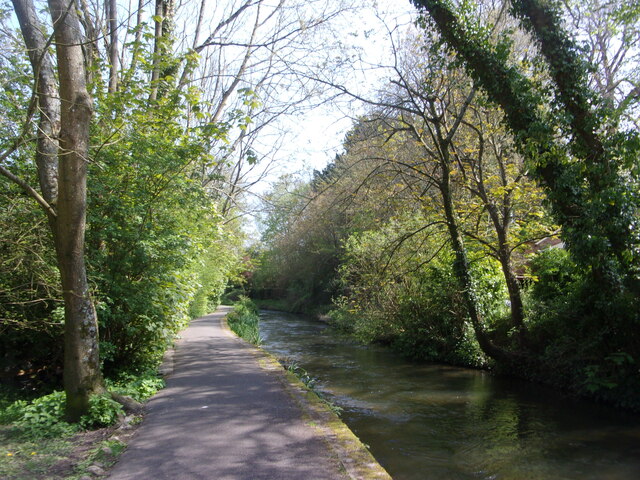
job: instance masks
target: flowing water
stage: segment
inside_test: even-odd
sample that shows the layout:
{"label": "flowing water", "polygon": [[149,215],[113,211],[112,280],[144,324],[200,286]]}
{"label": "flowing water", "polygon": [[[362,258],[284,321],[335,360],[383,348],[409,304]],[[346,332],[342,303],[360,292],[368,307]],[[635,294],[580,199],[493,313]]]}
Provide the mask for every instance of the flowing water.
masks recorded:
{"label": "flowing water", "polygon": [[302,316],[275,312],[261,312],[262,347],[278,357],[294,361],[317,379],[316,388],[330,401],[343,409],[341,418],[369,448],[376,458],[396,480],[415,479],[490,479],[519,480],[554,479],[640,480],[640,417],[568,398],[538,385],[493,377],[485,372],[441,365],[410,362],[383,348],[362,345],[334,332],[323,323]]}

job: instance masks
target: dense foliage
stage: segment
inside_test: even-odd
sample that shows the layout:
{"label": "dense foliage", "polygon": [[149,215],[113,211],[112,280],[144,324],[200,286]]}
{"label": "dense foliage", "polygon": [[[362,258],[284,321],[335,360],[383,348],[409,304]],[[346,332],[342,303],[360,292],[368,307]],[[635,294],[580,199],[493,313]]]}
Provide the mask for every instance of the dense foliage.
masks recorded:
{"label": "dense foliage", "polygon": [[[235,209],[227,207],[225,216],[222,212],[227,197],[208,186],[214,169],[218,181],[224,181],[226,170],[233,162],[228,148],[224,157],[214,154],[215,143],[230,143],[232,129],[251,120],[239,109],[215,121],[210,113],[197,113],[210,107],[202,98],[202,90],[194,86],[180,88],[174,79],[149,80],[154,65],[157,69],[155,43],[164,42],[169,49],[162,54],[165,62],[179,61],[170,52],[174,39],[169,31],[154,33],[148,24],[142,22],[137,30],[128,31],[130,55],[117,73],[120,88],[113,88],[109,80],[109,66],[104,57],[109,51],[88,51],[89,88],[94,110],[91,124],[87,222],[85,252],[92,298],[98,314],[101,362],[108,389],[117,390],[111,379],[124,375],[139,374],[157,366],[164,351],[190,319],[215,309],[229,279],[239,279],[243,238]],[[65,322],[59,271],[51,230],[40,207],[11,176],[0,180],[0,340],[3,346],[0,355],[1,381],[17,388],[27,398],[60,388],[63,368],[63,342]],[[11,22],[10,10],[3,4],[1,11],[3,34],[0,68],[4,88],[1,93],[3,150],[17,138],[20,142],[15,150],[2,160],[10,175],[36,186],[39,172],[34,160],[36,127],[30,105],[33,80],[24,46],[17,40],[21,34]],[[91,35],[90,24],[85,24],[87,37]],[[191,58],[192,70],[198,59]],[[82,425],[105,423],[90,421]]]}
{"label": "dense foliage", "polygon": [[[231,5],[208,38],[198,30],[179,39],[175,22],[190,15],[193,1],[177,7],[172,0],[162,0],[153,12],[112,4],[114,22],[103,20],[102,5],[82,2],[72,16],[81,16],[89,111],[88,165],[87,223],[81,234],[89,281],[82,296],[97,312],[102,372],[96,383],[116,390],[114,379],[149,371],[188,321],[215,308],[230,281],[240,287],[250,276],[253,297],[285,301],[289,309],[330,315],[336,325],[365,341],[385,343],[411,357],[499,369],[632,408],[640,409],[640,256],[639,13],[636,5],[590,0],[584,4],[513,0],[507,9],[501,2],[414,0],[423,15],[394,42],[394,68],[345,139],[343,152],[308,181],[285,176],[264,199],[263,244],[252,252],[253,273],[246,275],[241,220],[248,189],[264,177],[255,148],[259,135],[314,95],[307,79],[330,67],[308,49],[314,30],[339,13],[327,10],[318,18],[310,1],[292,7],[259,1]],[[0,8],[0,112],[0,343],[0,381],[14,385],[27,399],[60,388],[66,323],[63,297],[72,291],[61,287],[61,251],[55,224],[56,198],[44,189],[41,141],[59,141],[41,125],[49,117],[44,100],[58,97],[41,93],[43,70],[59,91],[61,65],[50,63],[57,46],[47,43],[37,64],[6,2]],[[56,392],[30,404],[26,400],[7,410],[17,423],[56,423],[63,396]],[[243,297],[228,322],[254,342],[259,342],[254,307]],[[84,425],[110,423],[118,408],[104,395],[91,400],[92,416]],[[47,8],[39,4],[30,25],[44,38],[53,31]],[[279,45],[278,56],[264,45]]]}
{"label": "dense foliage", "polygon": [[[591,68],[562,26],[565,16],[579,22],[579,5],[567,4],[564,13],[537,1],[514,2],[511,13],[492,3],[415,1],[426,9],[415,31],[398,40],[392,78],[369,102],[369,113],[357,121],[344,142],[344,153],[314,178],[287,190],[284,183],[274,190],[259,265],[253,283],[255,294],[287,297],[291,306],[316,298],[315,285],[333,299],[332,322],[365,341],[385,343],[412,357],[491,368],[540,381],[628,408],[640,409],[638,272],[639,168],[638,131],[629,113],[638,106],[632,89],[614,93],[617,78],[635,85],[639,77],[633,47],[628,52],[631,65],[615,71],[607,66],[603,44],[615,44],[616,32],[637,31],[638,16],[621,7],[600,9],[601,23],[612,27],[598,30],[579,24],[586,35],[609,35],[606,42],[593,41],[590,59],[605,58]],[[610,83],[604,87],[599,67],[607,68]]]}
{"label": "dense foliage", "polygon": [[234,275],[239,265],[239,239],[232,229],[222,227],[223,219],[218,206],[194,172],[203,162],[211,161],[198,134],[184,130],[185,112],[182,106],[186,100],[178,95],[151,110],[137,102],[149,91],[131,89],[111,103],[105,100],[104,114],[108,115],[124,101],[131,103],[132,109],[118,116],[119,131],[101,128],[100,134],[111,139],[97,141],[101,146],[90,180],[89,228],[87,234],[91,278],[96,282],[102,353],[107,371],[125,365],[130,368],[141,368],[158,361],[167,345],[190,318],[207,313],[216,306],[228,279]]}
{"label": "dense foliage", "polygon": [[[0,404],[0,425],[11,425],[14,435],[36,439],[58,436],[68,436],[78,431],[82,428],[92,428],[108,426],[115,424],[119,417],[124,417],[123,407],[108,395],[95,396],[91,398],[89,413],[83,417],[79,424],[71,424],[66,422],[64,416],[65,394],[61,391],[55,391],[49,394],[29,401],[20,399],[6,405]],[[155,375],[154,371],[147,371],[139,375],[122,375],[115,379],[110,381],[110,388],[116,392],[129,395],[139,401],[143,401],[149,398],[165,385],[163,380]]]}
{"label": "dense foliage", "polygon": [[227,314],[226,318],[229,328],[240,337],[253,344],[259,345],[261,341],[259,331],[259,318],[257,306],[248,297],[242,296],[234,305],[232,311]]}

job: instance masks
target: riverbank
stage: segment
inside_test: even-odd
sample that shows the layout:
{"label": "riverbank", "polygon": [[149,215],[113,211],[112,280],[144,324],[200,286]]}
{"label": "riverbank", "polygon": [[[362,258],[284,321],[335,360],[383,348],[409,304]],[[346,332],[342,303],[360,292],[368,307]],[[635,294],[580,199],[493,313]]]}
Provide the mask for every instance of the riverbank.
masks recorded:
{"label": "riverbank", "polygon": [[292,303],[288,300],[282,299],[255,299],[251,299],[260,310],[277,311],[289,313],[306,315],[328,323],[330,319],[328,313],[335,307],[331,304],[326,304],[318,305],[308,308],[298,308],[292,307]]}
{"label": "riverbank", "polygon": [[260,323],[261,347],[305,371],[323,397],[341,409],[340,418],[362,441],[393,478],[399,480],[493,478],[499,477],[506,480],[563,478],[569,480],[597,480],[604,478],[635,480],[640,469],[640,417],[578,400],[529,382],[490,375],[483,371],[404,359],[386,348],[376,345],[364,345],[309,317],[263,310]]}

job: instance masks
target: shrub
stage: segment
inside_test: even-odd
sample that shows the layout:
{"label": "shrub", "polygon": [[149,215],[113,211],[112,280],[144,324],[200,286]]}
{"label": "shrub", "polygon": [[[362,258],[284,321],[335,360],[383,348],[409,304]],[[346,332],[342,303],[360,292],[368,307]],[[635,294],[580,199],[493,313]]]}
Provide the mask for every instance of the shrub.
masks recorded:
{"label": "shrub", "polygon": [[[11,424],[15,430],[34,438],[60,437],[75,433],[79,428],[92,429],[113,425],[124,413],[122,406],[107,394],[95,395],[90,398],[89,413],[82,417],[78,425],[69,424],[64,420],[65,406],[65,393],[61,391],[56,391],[50,394],[37,398],[30,402],[24,399],[16,400],[0,409],[0,424]],[[156,370],[147,370],[138,374],[122,373],[115,379],[107,379],[106,384],[109,390],[129,396],[138,401],[145,401],[164,386],[164,380],[157,376]]]}
{"label": "shrub", "polygon": [[[341,330],[354,333],[361,341],[387,344],[407,357],[474,366],[484,365],[485,361],[473,334],[468,328],[467,311],[452,267],[453,255],[438,242],[430,244],[431,239],[419,239],[415,235],[398,246],[397,237],[402,238],[407,225],[392,222],[381,231],[371,231],[351,236],[345,244],[345,256],[339,272],[346,294],[335,302],[338,308],[331,313],[332,323]],[[485,259],[474,263],[474,276],[478,284],[483,311],[496,318],[503,303],[504,288],[495,265]],[[419,268],[406,268],[417,262]],[[386,254],[390,251],[395,253],[390,259]]]}
{"label": "shrub", "polygon": [[551,302],[559,298],[563,298],[571,294],[576,284],[581,278],[578,268],[571,258],[568,252],[563,249],[550,249],[541,252],[532,259],[531,266],[531,270],[535,280],[531,288],[531,294],[533,299],[537,302]]}
{"label": "shrub", "polygon": [[413,281],[404,283],[399,295],[395,321],[401,326],[400,331],[392,343],[392,347],[406,356],[417,359],[438,361],[471,366],[481,366],[486,362],[467,320],[466,313],[457,282],[449,265],[445,263],[435,263],[424,269]]}
{"label": "shrub", "polygon": [[28,435],[37,438],[43,438],[57,436],[64,436],[74,433],[78,427],[64,421],[65,395],[63,391],[57,391],[50,394],[38,398],[30,402],[23,400],[19,400],[8,406],[0,417],[3,423],[10,423],[19,430]]}
{"label": "shrub", "polygon": [[153,369],[149,369],[136,374],[123,372],[113,379],[107,380],[107,385],[109,389],[123,395],[129,396],[139,402],[147,400],[165,386],[164,380],[158,376],[157,371]]}
{"label": "shrub", "polygon": [[89,413],[81,418],[80,423],[81,426],[88,429],[104,427],[112,425],[116,423],[119,417],[123,417],[124,413],[122,406],[107,394],[103,394],[101,395],[95,395],[90,398],[89,407]]}
{"label": "shrub", "polygon": [[640,358],[640,307],[638,298],[623,292],[613,295],[602,290],[588,273],[577,267],[566,251],[558,249],[543,252],[535,257],[532,263],[532,272],[537,280],[529,289],[529,309],[528,322],[532,349],[539,357],[544,381],[609,403],[640,411],[640,379],[637,366]]}
{"label": "shrub", "polygon": [[232,331],[242,338],[251,343],[257,345],[261,343],[261,339],[259,333],[259,319],[257,306],[247,297],[242,296],[234,306],[234,308],[227,316],[227,321],[229,326]]}
{"label": "shrub", "polygon": [[65,407],[66,401],[64,391],[56,391],[50,394],[40,397],[30,402],[19,400],[5,408],[0,415],[0,422],[13,425],[16,430],[31,437],[38,438],[57,437],[69,435],[76,432],[80,427],[88,429],[104,427],[114,424],[124,412],[121,405],[115,401],[107,394],[95,395],[90,398],[89,413],[81,418],[79,424],[70,424],[64,420]]}

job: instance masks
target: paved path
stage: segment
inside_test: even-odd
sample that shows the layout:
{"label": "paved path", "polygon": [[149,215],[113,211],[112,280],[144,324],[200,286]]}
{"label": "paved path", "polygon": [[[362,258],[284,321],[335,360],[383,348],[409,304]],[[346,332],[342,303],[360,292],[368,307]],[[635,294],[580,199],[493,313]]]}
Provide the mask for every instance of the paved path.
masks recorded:
{"label": "paved path", "polygon": [[254,348],[243,342],[221,327],[220,321],[229,309],[221,308],[215,313],[193,321],[177,344],[174,371],[167,380],[167,387],[149,402],[144,421],[109,476],[110,480],[178,480],[182,479],[231,480],[330,480],[347,478],[324,442],[313,428],[304,423],[299,409],[284,389],[276,373],[261,368]]}

